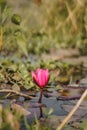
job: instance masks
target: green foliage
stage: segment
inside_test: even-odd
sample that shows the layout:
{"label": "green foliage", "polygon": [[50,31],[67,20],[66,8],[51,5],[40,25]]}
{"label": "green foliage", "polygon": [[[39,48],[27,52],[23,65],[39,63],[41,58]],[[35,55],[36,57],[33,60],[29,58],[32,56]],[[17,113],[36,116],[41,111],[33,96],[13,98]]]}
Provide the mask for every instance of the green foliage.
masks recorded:
{"label": "green foliage", "polygon": [[[2,51],[5,50],[8,52],[9,50],[9,53],[14,52],[18,50],[18,53],[22,55],[25,55],[27,57],[28,55],[26,42],[25,37],[25,35],[24,35],[22,30],[21,27],[17,26],[16,25],[20,25],[21,21],[22,21],[21,16],[17,14],[13,14],[12,18],[11,16],[12,10],[11,6],[8,6],[6,2],[5,5],[2,1],[0,4],[0,7],[3,7],[3,9],[4,10],[0,11],[0,31],[2,31],[2,34],[0,34],[2,36],[0,40],[1,40],[3,41],[0,41],[4,43],[0,43],[2,45],[3,45]],[[15,24],[14,26],[12,23],[11,25],[11,21]],[[2,5],[3,4],[4,4],[4,8]],[[8,49],[7,47],[8,45]]]}
{"label": "green foliage", "polygon": [[[0,105],[0,130],[19,130],[20,128],[19,122],[20,120],[19,121],[15,115],[13,115],[13,113],[11,111],[6,108],[4,108],[3,110],[2,105]],[[16,127],[15,128],[15,126],[16,126]]]}
{"label": "green foliage", "polygon": [[81,55],[87,55],[87,42],[85,43],[83,43],[79,48],[79,52],[80,50]]}
{"label": "green foliage", "polygon": [[86,124],[87,120],[83,120],[82,125],[81,125],[83,130],[86,130],[87,128],[87,122]]}
{"label": "green foliage", "polygon": [[5,1],[1,0],[0,5],[0,10],[1,8],[0,13],[0,27],[3,26],[3,28],[6,23],[8,19],[10,14],[11,14],[11,7],[6,5],[6,1],[4,0]]}
{"label": "green foliage", "polygon": [[41,123],[36,117],[35,122],[35,123],[31,125],[28,124],[26,119],[26,117],[24,121],[25,121],[26,130],[51,130],[51,128],[45,125],[41,124]]}
{"label": "green foliage", "polygon": [[[20,130],[21,126],[20,123],[21,119],[21,115],[20,117],[18,113],[16,115],[16,110],[15,112],[11,111],[6,108],[2,108],[2,105],[0,105],[0,130]],[[28,130],[52,130],[50,128],[44,125],[45,126],[41,125],[40,121],[36,118],[35,123],[34,123],[31,125],[28,124],[26,117],[23,117],[25,118],[21,120],[23,120],[22,123],[24,123],[25,129]]]}
{"label": "green foliage", "polygon": [[21,18],[18,14],[13,14],[12,18],[11,19],[14,24],[19,25],[20,25],[22,19]]}
{"label": "green foliage", "polygon": [[[28,90],[32,90],[32,89],[36,92],[36,87],[34,83],[32,81],[31,74],[31,70],[36,70],[37,67],[45,68],[49,68],[50,74],[50,80],[48,85],[52,87],[58,88],[58,86],[54,84],[68,84],[70,83],[85,76],[87,72],[82,69],[83,67],[82,63],[77,65],[73,65],[61,62],[57,60],[53,61],[49,61],[45,62],[44,60],[33,60],[33,58],[32,57],[32,62],[17,59],[11,60],[11,57],[15,55],[17,57],[19,57],[28,58],[28,54],[35,54],[40,55],[44,53],[49,53],[51,49],[55,50],[61,48],[59,47],[66,48],[72,47],[74,48],[78,48],[80,52],[83,56],[87,54],[87,18],[87,1],[85,0],[81,1],[69,0],[54,0],[50,2],[50,0],[45,0],[39,5],[41,6],[36,5],[33,1],[14,1],[4,0],[0,0],[0,47],[2,46],[0,53],[5,56],[9,55],[10,58],[5,59],[5,58],[0,57],[0,88],[3,89],[3,84],[7,84],[6,85],[7,88],[9,84],[9,88],[15,90],[15,91]],[[2,107],[0,104],[0,130],[19,130],[20,128],[19,122],[19,118],[16,118],[17,114],[15,115],[9,110],[2,109]],[[26,129],[29,130],[51,130],[48,127],[43,125],[40,121],[36,119],[36,121],[34,124],[30,125],[25,120]],[[51,109],[48,111],[45,110],[47,117],[54,111]],[[87,126],[85,122],[86,121],[84,121],[81,127],[85,130],[86,130]],[[71,128],[70,126],[67,130]]]}
{"label": "green foliage", "polygon": [[2,12],[5,7],[6,3],[6,0],[0,0],[0,11]]}
{"label": "green foliage", "polygon": [[[14,54],[18,56],[26,56],[27,58],[28,53],[37,54],[39,55],[45,52],[49,53],[51,48],[57,49],[61,47],[64,48],[70,47],[79,48],[81,54],[86,54],[85,45],[82,48],[83,43],[87,41],[86,34],[87,34],[86,27],[86,21],[87,17],[86,8],[86,0],[85,0],[81,2],[72,0],[71,2],[68,0],[65,1],[61,0],[59,1],[55,0],[51,2],[48,0],[49,1],[44,0],[40,5],[41,6],[36,5],[33,1],[24,2],[22,6],[19,6],[23,3],[13,1],[13,3],[8,2],[10,1],[1,0],[0,3],[2,10],[0,16],[0,18],[3,23],[3,44],[2,53],[4,50],[5,55],[10,54]],[[16,12],[14,14],[16,5],[19,5],[16,9],[17,14]]]}
{"label": "green foliage", "polygon": [[0,75],[0,82],[3,83],[11,84],[12,85],[12,89],[15,90],[16,90],[20,91],[20,87],[22,87],[26,89],[32,89],[34,87],[34,83],[33,83],[31,78],[31,74],[28,70],[28,66],[29,67],[31,67],[31,63],[30,65],[29,63],[27,68],[26,64],[25,63],[19,62],[16,63],[10,60],[6,59],[4,61],[3,59],[0,63],[1,64]]}
{"label": "green foliage", "polygon": [[27,47],[26,42],[24,35],[19,32],[20,33],[16,33],[15,35],[17,43],[17,44],[19,47],[20,52],[24,53],[25,56],[28,57]]}
{"label": "green foliage", "polygon": [[[48,68],[50,72],[50,79],[49,83],[50,85],[56,82],[60,83],[61,84],[69,84],[71,82],[75,82],[75,81],[80,79],[86,75],[87,71],[84,71],[84,67],[82,63],[76,65],[72,65],[67,63],[64,63],[58,60],[45,62],[44,60],[40,60],[34,61],[34,64],[31,63],[33,62],[26,61],[22,61],[18,59],[12,60],[8,58],[6,59],[2,59],[0,62],[0,81],[3,85],[3,83],[8,84],[10,84],[13,90],[21,91],[22,88],[26,90],[30,90],[36,88],[36,87],[32,80],[31,73],[32,70],[37,70],[35,69],[39,67],[44,68]],[[36,91],[38,90],[36,89],[35,89]],[[56,87],[58,87],[57,85]]]}
{"label": "green foliage", "polygon": [[30,41],[28,45],[28,49],[29,53],[37,54],[38,55],[43,53],[44,52],[49,53],[49,49],[51,48],[52,44],[51,45],[52,41],[49,41],[48,38],[47,34],[37,32],[35,33],[32,32],[31,36],[28,36],[31,38],[29,39]]}

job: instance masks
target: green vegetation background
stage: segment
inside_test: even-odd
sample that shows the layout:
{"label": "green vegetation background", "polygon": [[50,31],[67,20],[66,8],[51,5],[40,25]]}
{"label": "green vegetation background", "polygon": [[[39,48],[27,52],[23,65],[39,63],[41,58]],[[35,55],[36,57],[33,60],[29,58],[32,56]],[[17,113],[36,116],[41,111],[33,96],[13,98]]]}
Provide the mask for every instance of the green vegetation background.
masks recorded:
{"label": "green vegetation background", "polygon": [[[69,47],[77,48],[80,50],[81,54],[87,54],[87,48],[86,50],[87,44],[87,1],[85,0],[51,0],[53,1],[47,0],[15,0],[17,1],[9,0],[1,0],[0,4],[2,9],[2,3],[5,3],[4,7],[3,5],[3,10],[1,10],[0,17],[1,17],[0,21],[0,25],[3,26],[3,41],[2,52],[5,51],[4,53],[8,54],[9,53],[19,53],[26,56],[30,53],[37,54],[41,54],[44,52],[50,52],[51,49],[59,49],[60,47],[65,48],[71,48]],[[16,14],[15,18],[12,19],[13,15]]]}

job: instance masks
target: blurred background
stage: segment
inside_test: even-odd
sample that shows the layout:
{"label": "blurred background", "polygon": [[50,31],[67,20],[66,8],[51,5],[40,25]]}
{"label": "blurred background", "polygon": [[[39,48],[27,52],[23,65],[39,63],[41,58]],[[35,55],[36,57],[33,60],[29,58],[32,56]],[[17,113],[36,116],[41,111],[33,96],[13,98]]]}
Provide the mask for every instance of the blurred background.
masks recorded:
{"label": "blurred background", "polygon": [[[39,128],[42,129],[42,127],[40,126],[46,126],[39,123],[36,117],[36,123],[34,126],[34,122],[29,127],[27,122],[26,122],[28,118],[20,121],[22,114],[30,112],[31,106],[32,101],[36,101],[38,94],[39,88],[34,85],[36,84],[32,81],[31,72],[32,70],[36,70],[38,68],[48,68],[50,72],[50,80],[48,85],[45,91],[47,95],[46,97],[44,93],[44,99],[46,99],[46,103],[48,108],[49,108],[55,104],[56,106],[54,110],[54,113],[58,112],[55,116],[48,117],[53,110],[51,109],[44,111],[47,117],[40,121],[46,124],[51,124],[52,128],[57,123],[61,121],[58,115],[58,122],[57,117],[58,113],[68,112],[69,106],[75,103],[68,103],[62,111],[60,102],[58,106],[54,100],[57,99],[56,95],[59,91],[59,98],[66,96],[67,99],[75,93],[76,95],[75,99],[82,94],[85,87],[87,87],[87,0],[0,0],[0,130],[7,130],[5,129],[12,130],[19,130],[22,126],[22,121],[26,125],[26,129],[34,130]],[[85,117],[87,121],[87,114],[84,113],[87,108],[84,104],[80,111],[80,115],[77,114],[74,120],[75,124],[69,123],[72,124],[67,126],[72,129],[77,128],[80,130],[78,123],[81,125],[82,124],[81,130],[83,129],[82,127],[84,126],[84,130],[87,130],[87,122],[86,125],[84,123]],[[5,89],[9,91],[9,89],[13,91],[18,91],[18,93],[22,92],[25,94],[37,97],[31,101],[28,96],[29,100],[26,100],[27,97],[20,94],[14,93],[6,93]],[[74,89],[67,91],[68,89],[61,91],[64,88],[60,86],[66,86],[69,85],[74,86],[78,86],[82,85],[83,89],[78,89],[75,92]],[[54,95],[53,96],[53,101],[45,98],[50,98],[50,94]],[[13,111],[12,105],[18,105],[19,102],[19,106],[15,106]],[[65,113],[64,115],[61,119],[65,117]],[[43,130],[48,129],[44,127]],[[17,113],[15,108],[17,107]],[[48,120],[48,119],[52,118],[52,120]],[[5,93],[2,94],[3,90]],[[7,109],[2,109],[7,107]],[[30,118],[32,119],[32,114]],[[48,104],[48,100],[50,101]],[[65,103],[62,105],[66,105]],[[67,106],[68,108],[66,112]],[[44,120],[47,119],[47,121]]]}
{"label": "blurred background", "polygon": [[79,51],[81,55],[87,55],[87,1],[85,0],[34,0],[0,0],[0,42],[1,54],[5,56],[6,55],[28,56],[30,54],[40,55],[44,53],[55,53],[55,51],[57,51],[61,48],[71,48],[75,49],[75,48]]}

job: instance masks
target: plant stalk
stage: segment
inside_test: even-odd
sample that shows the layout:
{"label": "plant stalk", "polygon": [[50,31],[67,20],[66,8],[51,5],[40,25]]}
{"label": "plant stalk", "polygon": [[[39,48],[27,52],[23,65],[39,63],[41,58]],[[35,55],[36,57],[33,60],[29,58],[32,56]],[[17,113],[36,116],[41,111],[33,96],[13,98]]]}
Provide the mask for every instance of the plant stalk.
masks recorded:
{"label": "plant stalk", "polygon": [[38,102],[39,103],[43,102],[42,101],[42,99],[43,89],[40,89],[40,96]]}
{"label": "plant stalk", "polygon": [[39,118],[43,117],[42,105],[41,107],[40,105],[40,114]]}

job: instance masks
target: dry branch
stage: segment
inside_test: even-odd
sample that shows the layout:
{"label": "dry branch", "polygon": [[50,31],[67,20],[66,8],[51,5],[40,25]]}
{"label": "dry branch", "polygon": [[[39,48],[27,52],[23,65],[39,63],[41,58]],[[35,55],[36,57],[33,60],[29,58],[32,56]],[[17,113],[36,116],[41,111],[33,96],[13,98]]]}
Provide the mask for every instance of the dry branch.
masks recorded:
{"label": "dry branch", "polygon": [[32,99],[33,97],[20,92],[8,89],[2,89],[1,91],[0,89],[0,93],[12,93],[16,94],[20,96],[22,96],[29,99]]}

